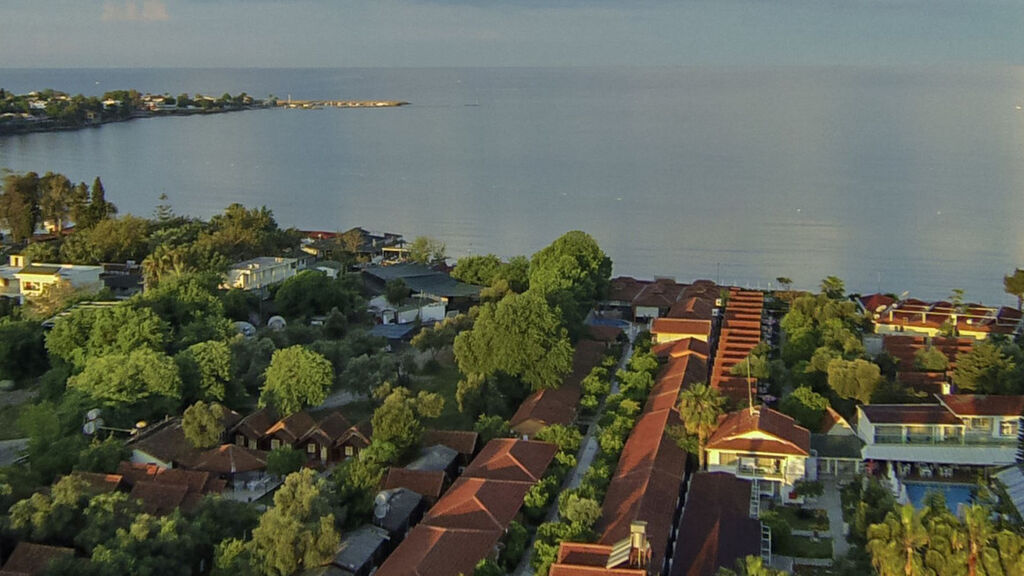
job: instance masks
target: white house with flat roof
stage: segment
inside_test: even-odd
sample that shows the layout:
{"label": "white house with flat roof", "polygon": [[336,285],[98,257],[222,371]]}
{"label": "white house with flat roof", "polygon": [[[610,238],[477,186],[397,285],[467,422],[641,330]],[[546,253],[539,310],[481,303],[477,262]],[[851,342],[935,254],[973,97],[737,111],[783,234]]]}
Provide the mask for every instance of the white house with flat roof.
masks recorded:
{"label": "white house with flat roof", "polygon": [[914,465],[929,472],[921,475],[931,475],[931,465],[986,467],[1014,464],[1017,447],[1017,435],[1024,403],[1024,396],[970,395],[936,395],[937,404],[882,405],[858,406],[857,434],[865,443],[862,453],[864,460]]}
{"label": "white house with flat roof", "polygon": [[76,290],[99,291],[103,286],[100,276],[103,271],[103,266],[92,266],[55,263],[34,263],[22,255],[11,255],[8,265],[0,267],[0,296],[16,299],[21,303],[28,299],[42,295],[47,288],[62,283],[66,283]]}
{"label": "white house with flat roof", "polygon": [[247,291],[264,293],[269,286],[280,283],[296,275],[298,271],[298,260],[294,258],[274,257],[260,257],[233,264],[229,267],[226,282],[221,286],[228,289],[237,288]]}

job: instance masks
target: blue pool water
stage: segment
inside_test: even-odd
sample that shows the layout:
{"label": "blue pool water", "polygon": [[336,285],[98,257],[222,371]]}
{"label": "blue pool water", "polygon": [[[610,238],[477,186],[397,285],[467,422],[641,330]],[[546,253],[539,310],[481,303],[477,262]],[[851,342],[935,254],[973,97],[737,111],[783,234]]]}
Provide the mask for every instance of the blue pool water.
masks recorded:
{"label": "blue pool water", "polygon": [[945,496],[948,508],[953,512],[956,513],[961,503],[967,505],[971,502],[971,485],[961,484],[929,483],[908,482],[905,483],[907,494],[911,504],[918,509],[922,508],[924,499],[927,493],[935,491],[942,492]]}

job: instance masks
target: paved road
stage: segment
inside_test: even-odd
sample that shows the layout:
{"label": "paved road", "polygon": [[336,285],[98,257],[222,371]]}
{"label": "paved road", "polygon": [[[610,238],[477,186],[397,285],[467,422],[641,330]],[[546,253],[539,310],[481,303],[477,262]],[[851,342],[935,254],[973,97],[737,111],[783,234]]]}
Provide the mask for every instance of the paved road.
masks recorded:
{"label": "paved road", "polygon": [[[599,450],[598,442],[594,436],[599,432],[597,422],[604,409],[604,402],[603,400],[581,442],[581,447],[577,455],[577,465],[562,484],[560,492],[576,488],[580,485],[583,477],[592,464]],[[534,574],[531,564],[535,542],[532,540],[520,563],[513,572],[513,576],[530,576]],[[635,328],[631,328],[628,332],[630,340],[627,344],[617,367],[621,369],[626,366],[633,353],[632,341],[636,334]],[[555,497],[543,522],[557,522],[559,518],[557,502],[559,498]],[[617,379],[613,375],[611,385],[611,393],[617,393],[619,388]]]}

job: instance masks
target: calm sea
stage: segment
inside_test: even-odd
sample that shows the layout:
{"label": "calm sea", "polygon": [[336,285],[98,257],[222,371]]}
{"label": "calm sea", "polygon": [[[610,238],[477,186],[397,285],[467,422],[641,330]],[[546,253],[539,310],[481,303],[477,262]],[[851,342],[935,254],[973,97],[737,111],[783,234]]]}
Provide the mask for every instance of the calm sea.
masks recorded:
{"label": "calm sea", "polygon": [[926,298],[945,298],[954,287],[967,290],[967,298],[992,303],[1015,302],[1001,292],[1001,277],[1024,263],[1024,110],[1024,69],[734,68],[617,68],[513,69],[440,69],[0,70],[0,86],[20,93],[47,87],[92,95],[123,87],[158,93],[248,93],[257,97],[408,100],[413,105],[398,109],[261,110],[215,116],[140,120],[81,131],[0,138],[0,167],[21,171],[60,171],[79,181],[101,176],[111,199],[125,212],[148,215],[164,192],[178,212],[208,217],[233,202],[271,207],[281,225],[334,231],[356,226],[445,239],[450,256],[492,252],[505,256],[532,253],[569,229],[590,232],[614,261],[616,274],[704,278],[764,288],[778,276],[790,276],[799,287],[813,287],[826,274],[840,275],[851,290],[903,292]]}

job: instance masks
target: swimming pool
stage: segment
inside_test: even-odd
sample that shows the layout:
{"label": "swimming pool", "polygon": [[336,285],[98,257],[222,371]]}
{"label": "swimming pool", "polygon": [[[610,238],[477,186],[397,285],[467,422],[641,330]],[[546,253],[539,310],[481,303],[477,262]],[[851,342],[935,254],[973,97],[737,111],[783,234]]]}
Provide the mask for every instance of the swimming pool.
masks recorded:
{"label": "swimming pool", "polygon": [[969,484],[932,483],[922,482],[905,482],[908,499],[913,506],[918,509],[923,508],[923,500],[928,492],[940,492],[944,494],[948,508],[955,514],[961,504],[969,505],[971,501],[971,490],[973,486]]}

